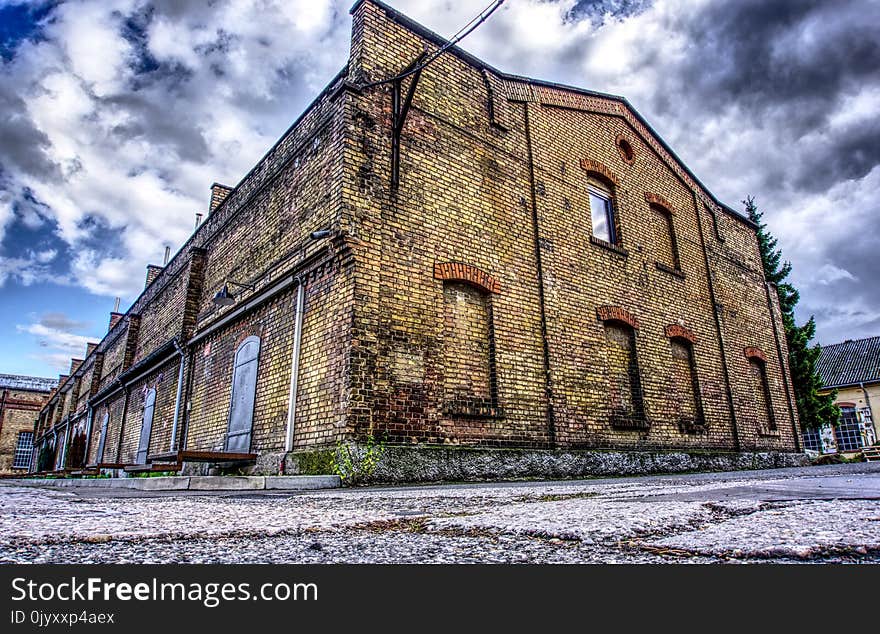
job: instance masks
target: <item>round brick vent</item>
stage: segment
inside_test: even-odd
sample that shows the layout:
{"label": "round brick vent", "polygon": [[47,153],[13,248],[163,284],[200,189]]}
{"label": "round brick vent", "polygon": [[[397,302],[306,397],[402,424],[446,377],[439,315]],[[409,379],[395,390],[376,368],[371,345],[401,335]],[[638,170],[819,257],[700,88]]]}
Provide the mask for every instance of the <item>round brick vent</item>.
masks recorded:
{"label": "round brick vent", "polygon": [[624,161],[628,164],[633,164],[635,159],[635,153],[632,145],[624,136],[617,136],[616,143],[617,147]]}

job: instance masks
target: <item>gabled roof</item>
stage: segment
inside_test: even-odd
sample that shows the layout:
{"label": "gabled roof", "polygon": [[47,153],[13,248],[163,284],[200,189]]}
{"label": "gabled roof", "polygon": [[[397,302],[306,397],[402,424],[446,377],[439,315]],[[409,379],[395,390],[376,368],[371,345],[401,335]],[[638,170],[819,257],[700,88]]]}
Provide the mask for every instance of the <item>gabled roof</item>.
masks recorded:
{"label": "gabled roof", "polygon": [[[618,104],[634,117],[648,135],[653,138],[679,169],[691,180],[698,191],[702,191],[706,198],[728,215],[753,229],[757,229],[757,225],[750,219],[738,211],[720,201],[678,156],[666,142],[637,110],[624,97],[568,85],[503,72],[493,67],[482,60],[455,45],[448,48],[447,52],[476,68],[490,72],[503,79],[533,86],[601,99]],[[450,41],[380,0],[356,0],[349,12],[353,14],[364,2],[368,2],[380,8],[393,21],[440,47],[447,45]]]}
{"label": "gabled roof", "polygon": [[11,389],[28,391],[49,392],[59,384],[57,379],[18,375],[0,374],[0,389]]}
{"label": "gabled roof", "polygon": [[863,382],[875,382],[880,381],[880,336],[856,340],[848,340],[844,342],[823,347],[817,362],[817,369],[825,387],[835,387],[853,385]]}

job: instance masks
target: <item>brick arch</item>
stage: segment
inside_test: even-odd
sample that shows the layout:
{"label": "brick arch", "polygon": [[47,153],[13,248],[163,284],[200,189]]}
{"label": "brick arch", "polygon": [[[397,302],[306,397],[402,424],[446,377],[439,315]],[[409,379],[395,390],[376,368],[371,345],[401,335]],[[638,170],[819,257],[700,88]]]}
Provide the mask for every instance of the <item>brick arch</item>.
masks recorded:
{"label": "brick arch", "polygon": [[644,195],[645,200],[650,204],[656,205],[663,208],[671,213],[676,212],[673,206],[664,196],[651,192],[645,192]]}
{"label": "brick arch", "polygon": [[489,293],[500,293],[501,289],[500,282],[490,274],[474,266],[459,262],[434,263],[434,279],[447,280],[462,281],[470,283]]}
{"label": "brick arch", "polygon": [[744,349],[744,353],[747,358],[753,358],[758,359],[765,363],[766,363],[767,359],[765,354],[760,348],[756,347],[747,347]]}
{"label": "brick arch", "polygon": [[580,161],[580,167],[588,173],[595,174],[608,181],[615,186],[618,184],[619,180],[615,174],[605,165],[593,159],[583,158]]}
{"label": "brick arch", "polygon": [[679,338],[687,340],[692,344],[696,344],[697,339],[695,333],[691,330],[679,324],[670,324],[665,327],[665,333],[668,338]]}
{"label": "brick arch", "polygon": [[597,316],[600,321],[619,321],[628,324],[634,329],[639,329],[639,322],[637,318],[624,308],[617,306],[604,305],[597,308]]}

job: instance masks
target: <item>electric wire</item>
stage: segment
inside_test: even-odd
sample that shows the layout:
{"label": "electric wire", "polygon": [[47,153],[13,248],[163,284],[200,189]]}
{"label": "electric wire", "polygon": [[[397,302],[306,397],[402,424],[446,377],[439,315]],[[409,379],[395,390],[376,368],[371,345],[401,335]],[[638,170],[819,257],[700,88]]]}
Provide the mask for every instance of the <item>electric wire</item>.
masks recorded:
{"label": "electric wire", "polygon": [[401,80],[422,70],[434,61],[447,50],[462,40],[490,17],[506,0],[496,0],[487,7],[465,25],[440,48],[426,60],[413,68],[406,71],[395,76],[363,85],[361,88],[365,89]]}

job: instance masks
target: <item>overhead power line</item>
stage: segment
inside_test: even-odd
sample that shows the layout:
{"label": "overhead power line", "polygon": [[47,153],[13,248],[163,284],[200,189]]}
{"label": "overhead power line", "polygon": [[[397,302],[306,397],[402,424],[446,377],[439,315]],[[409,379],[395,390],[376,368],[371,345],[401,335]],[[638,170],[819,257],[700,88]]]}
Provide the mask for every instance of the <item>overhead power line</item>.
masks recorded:
{"label": "overhead power line", "polygon": [[461,41],[490,17],[506,0],[496,0],[465,25],[440,48],[433,54],[424,61],[416,66],[398,75],[378,81],[366,84],[361,88],[368,88],[401,80],[422,70],[434,61],[447,50]]}

